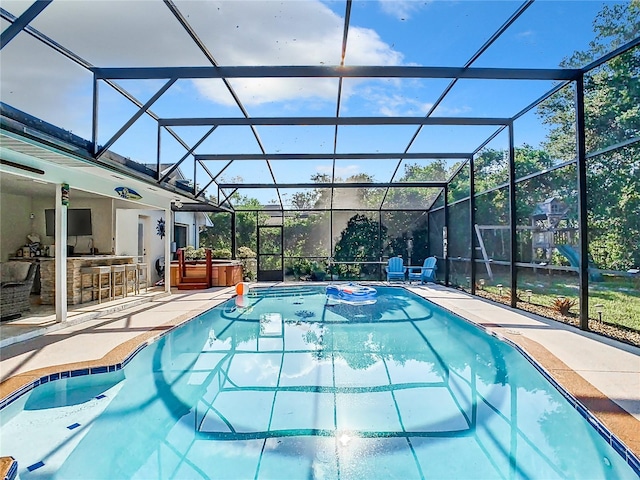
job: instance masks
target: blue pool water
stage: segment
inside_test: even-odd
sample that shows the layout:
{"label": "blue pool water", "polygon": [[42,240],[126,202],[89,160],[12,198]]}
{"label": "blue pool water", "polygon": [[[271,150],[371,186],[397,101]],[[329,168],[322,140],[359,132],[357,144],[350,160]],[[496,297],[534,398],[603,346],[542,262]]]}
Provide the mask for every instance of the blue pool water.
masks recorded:
{"label": "blue pool water", "polygon": [[467,478],[498,479],[639,478],[629,465],[527,359],[510,346],[402,288],[379,287],[375,305],[354,306],[328,300],[323,287],[256,289],[252,296],[233,299],[196,318],[140,351],[122,370],[55,381],[37,387],[1,411],[0,455],[11,455],[19,461],[19,478],[139,479],[172,478],[282,479]]}

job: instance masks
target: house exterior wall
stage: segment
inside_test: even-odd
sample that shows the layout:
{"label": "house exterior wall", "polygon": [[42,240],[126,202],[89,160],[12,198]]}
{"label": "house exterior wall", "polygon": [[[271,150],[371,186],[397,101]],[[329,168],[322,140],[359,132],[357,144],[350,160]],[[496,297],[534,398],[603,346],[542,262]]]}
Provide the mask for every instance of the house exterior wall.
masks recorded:
{"label": "house exterior wall", "polygon": [[194,246],[195,248],[199,248],[199,232],[200,226],[205,224],[204,217],[203,215],[197,212],[178,212],[174,212],[175,223],[187,226],[187,245]]}
{"label": "house exterior wall", "polygon": [[[32,211],[32,205],[31,198],[19,195],[0,193],[0,216],[2,228],[0,232],[0,261],[5,261],[16,254],[16,250],[27,242],[26,235],[30,233],[31,227],[31,220],[29,216]],[[44,212],[42,212],[43,220],[44,224]]]}
{"label": "house exterior wall", "polygon": [[165,239],[160,237],[157,233],[156,228],[157,222],[160,218],[164,219],[164,211],[143,209],[117,208],[115,212],[115,220],[116,238],[115,251],[117,255],[138,255],[138,225],[141,221],[144,226],[144,261],[149,264],[150,268],[151,279],[153,283],[159,280],[154,267],[155,260],[159,257],[164,256],[164,243]]}
{"label": "house exterior wall", "polygon": [[[92,247],[97,248],[100,253],[107,254],[111,253],[113,242],[113,227],[111,222],[112,214],[112,200],[108,198],[80,198],[72,199],[68,208],[72,209],[91,208],[92,232],[92,236],[74,236],[68,237],[68,245],[75,247],[74,254],[89,254]],[[40,198],[34,198],[34,204],[37,204],[36,212],[41,218],[39,233],[43,244],[50,245],[55,243],[55,237],[46,235],[44,216],[44,210],[55,208],[55,202],[52,198],[50,202],[46,199]]]}

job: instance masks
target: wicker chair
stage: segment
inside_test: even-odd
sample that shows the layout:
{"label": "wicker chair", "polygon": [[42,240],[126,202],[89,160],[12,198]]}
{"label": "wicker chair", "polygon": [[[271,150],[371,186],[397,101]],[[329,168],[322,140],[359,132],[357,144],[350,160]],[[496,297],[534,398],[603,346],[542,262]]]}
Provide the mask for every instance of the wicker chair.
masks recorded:
{"label": "wicker chair", "polygon": [[19,317],[24,312],[30,310],[30,303],[29,298],[38,266],[36,263],[32,263],[17,261],[10,261],[5,263],[0,264],[0,318],[5,319]]}

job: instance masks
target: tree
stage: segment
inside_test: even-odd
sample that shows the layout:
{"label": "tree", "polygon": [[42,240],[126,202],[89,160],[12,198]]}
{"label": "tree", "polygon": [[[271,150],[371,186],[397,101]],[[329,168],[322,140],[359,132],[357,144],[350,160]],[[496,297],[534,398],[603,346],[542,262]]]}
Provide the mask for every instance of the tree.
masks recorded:
{"label": "tree", "polygon": [[[384,193],[384,189],[379,188],[373,187],[345,188],[335,188],[333,194],[333,206],[344,208],[362,209],[360,208],[375,209],[379,208]],[[336,176],[335,183],[374,183],[374,178],[370,175],[364,173],[360,173],[349,177],[344,181],[340,178]]]}
{"label": "tree", "polygon": [[[476,217],[477,223],[493,225],[509,225],[508,156],[505,150],[484,149],[475,160],[475,190],[478,195]],[[537,204],[554,195],[574,207],[571,211],[576,211],[575,194],[576,182],[574,169],[570,167],[539,176],[527,182],[519,181],[516,186],[517,225],[530,225],[530,217]],[[529,145],[525,144],[515,148],[516,179],[549,169],[556,163],[545,150],[536,149]],[[482,194],[490,190],[491,194]]]}
{"label": "tree", "polygon": [[[236,210],[236,230],[235,232],[237,248],[244,246],[249,248],[254,251],[257,251],[257,228],[258,222],[264,222],[268,215],[259,212],[264,208],[257,199],[235,193],[230,198]],[[231,248],[231,235],[235,234],[231,230],[231,213],[209,213],[208,215],[214,227],[205,229],[200,235],[200,245],[211,248],[219,249],[222,248]]]}
{"label": "tree", "polygon": [[285,255],[288,257],[323,257],[325,258],[330,256],[329,212],[296,212],[295,214],[285,217],[284,225],[285,245]]}
{"label": "tree", "polygon": [[293,208],[297,210],[307,210],[311,209],[316,208],[320,195],[319,189],[315,189],[307,192],[305,191],[296,192],[291,195],[291,199],[290,203]]}
{"label": "tree", "polygon": [[[404,188],[394,188],[389,191],[385,204],[388,207],[392,206],[399,209],[406,208],[424,208],[425,210],[430,207],[441,189],[437,187],[425,188],[427,187],[406,187]],[[410,164],[404,164],[404,174],[398,178],[398,183],[408,182],[429,181],[447,181],[451,175],[458,168],[459,162],[449,167],[446,161],[441,159],[436,159],[426,165]]]}
{"label": "tree", "polygon": [[[587,163],[589,232],[590,248],[604,252],[600,259],[600,268],[627,269],[640,264],[640,247],[637,240],[640,236],[640,202],[636,199],[640,188],[640,147],[636,142],[600,155],[591,156]],[[585,138],[587,151],[592,153],[640,136],[640,48],[636,47],[587,73],[584,78],[585,96]],[[580,67],[610,51],[640,36],[640,0],[633,0],[625,4],[605,5],[594,21],[595,37],[586,51],[576,52],[561,63],[562,67]],[[575,159],[575,121],[573,89],[565,88],[539,106],[538,113],[543,122],[552,126],[545,148],[554,156],[565,159]]]}
{"label": "tree", "polygon": [[[353,262],[376,261],[379,259],[381,242],[386,236],[387,229],[376,221],[362,214],[356,214],[348,220],[346,227],[342,232],[339,240],[335,246],[334,253],[334,257],[335,261]],[[370,273],[368,266],[362,266],[356,265],[351,269],[351,273],[358,274],[359,272]]]}

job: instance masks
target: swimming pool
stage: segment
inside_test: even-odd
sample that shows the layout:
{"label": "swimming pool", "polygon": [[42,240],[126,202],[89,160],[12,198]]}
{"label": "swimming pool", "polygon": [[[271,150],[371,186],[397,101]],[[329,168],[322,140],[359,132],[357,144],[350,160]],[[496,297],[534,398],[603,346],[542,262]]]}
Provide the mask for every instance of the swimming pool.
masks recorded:
{"label": "swimming pool", "polygon": [[510,346],[402,288],[379,287],[376,304],[358,306],[328,301],[323,287],[260,289],[251,297],[238,297],[205,313],[138,352],[123,370],[52,381],[40,386],[1,411],[0,455],[13,455],[19,462],[20,478],[453,478],[639,478],[630,466],[528,360]]}

